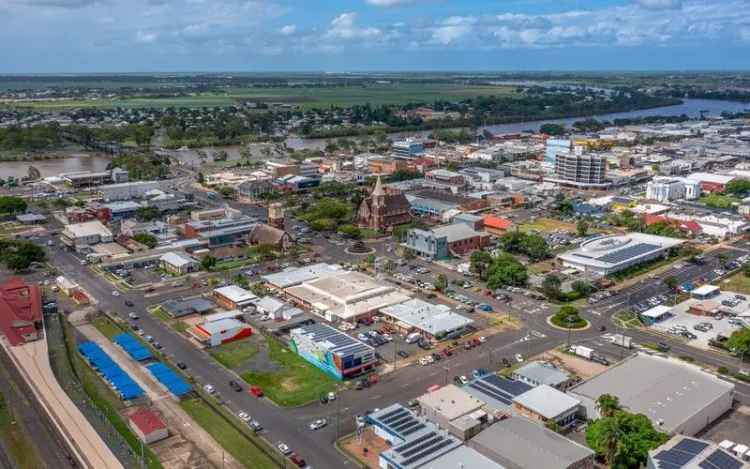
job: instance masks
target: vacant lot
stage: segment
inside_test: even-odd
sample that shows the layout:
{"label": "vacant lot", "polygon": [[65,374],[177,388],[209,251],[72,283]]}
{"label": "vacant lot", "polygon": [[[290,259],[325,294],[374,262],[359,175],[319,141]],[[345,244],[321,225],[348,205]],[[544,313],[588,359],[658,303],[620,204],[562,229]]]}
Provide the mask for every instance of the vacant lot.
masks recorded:
{"label": "vacant lot", "polygon": [[563,232],[574,233],[576,232],[576,225],[573,223],[569,223],[554,219],[548,218],[539,218],[534,221],[521,224],[518,228],[522,231],[535,231],[543,233]]}
{"label": "vacant lot", "polygon": [[348,107],[352,105],[369,103],[374,105],[389,104],[403,104],[411,102],[431,103],[437,100],[455,101],[476,96],[505,95],[514,93],[513,88],[508,86],[486,86],[453,84],[447,83],[427,84],[394,83],[374,86],[344,86],[325,88],[316,87],[242,88],[234,88],[222,93],[216,92],[197,93],[190,96],[161,98],[139,97],[116,99],[41,101],[18,104],[39,110],[54,110],[78,108],[106,108],[123,107],[127,108],[150,107],[207,107],[233,105],[245,101],[292,104],[306,109],[313,108],[326,108],[330,106]]}
{"label": "vacant lot", "polygon": [[740,293],[750,294],[750,278],[743,273],[742,272],[738,272],[722,282],[721,285],[721,289],[725,291]]}
{"label": "vacant lot", "polygon": [[244,380],[252,384],[260,386],[266,395],[277,404],[283,406],[295,406],[302,405],[317,399],[323,394],[336,390],[336,381],[325,373],[288,349],[275,339],[266,338],[267,348],[261,350],[267,354],[266,363],[267,372],[254,369],[241,374]]}
{"label": "vacant lot", "polygon": [[220,363],[226,367],[233,370],[237,370],[243,367],[258,351],[257,339],[251,338],[241,340],[221,345],[210,349],[210,354]]}

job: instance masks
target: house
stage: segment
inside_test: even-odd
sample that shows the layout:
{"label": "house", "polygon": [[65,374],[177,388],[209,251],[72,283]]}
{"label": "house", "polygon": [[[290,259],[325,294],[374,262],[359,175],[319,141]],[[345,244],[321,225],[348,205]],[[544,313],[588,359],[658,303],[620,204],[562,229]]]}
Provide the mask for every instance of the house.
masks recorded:
{"label": "house", "polygon": [[182,275],[199,270],[199,263],[193,258],[187,254],[180,252],[170,252],[163,255],[159,260],[160,267],[165,271],[173,275]]}
{"label": "house", "polygon": [[215,321],[205,322],[187,330],[190,335],[199,342],[209,347],[217,346],[252,336],[252,328],[247,324],[236,319],[227,318]]}
{"label": "house", "polygon": [[141,408],[129,415],[128,420],[128,424],[131,429],[142,442],[146,444],[151,444],[169,437],[169,432],[167,427],[156,411],[145,408]]}
{"label": "house", "polygon": [[0,285],[0,331],[12,347],[43,338],[42,300],[39,286],[26,283],[22,278],[13,278]]}
{"label": "house", "polygon": [[274,249],[283,251],[288,249],[293,246],[294,242],[290,234],[284,230],[265,224],[257,224],[251,232],[248,239],[249,243],[255,245],[266,245],[273,246]]}
{"label": "house", "polygon": [[484,218],[483,222],[484,230],[488,233],[498,236],[502,236],[509,230],[512,225],[512,221],[504,218],[493,215],[489,215]]}

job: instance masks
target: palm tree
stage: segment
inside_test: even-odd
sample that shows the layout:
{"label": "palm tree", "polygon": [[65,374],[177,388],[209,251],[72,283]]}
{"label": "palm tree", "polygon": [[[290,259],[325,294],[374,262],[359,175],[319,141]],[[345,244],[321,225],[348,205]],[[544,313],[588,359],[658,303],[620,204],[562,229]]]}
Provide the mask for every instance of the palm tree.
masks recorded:
{"label": "palm tree", "polygon": [[624,433],[617,419],[608,419],[602,422],[601,434],[601,448],[604,449],[604,455],[607,465],[611,467],[613,462],[618,458],[622,449],[622,440]]}
{"label": "palm tree", "polygon": [[603,417],[610,417],[617,411],[622,409],[619,402],[619,398],[610,394],[603,394],[596,400],[596,407],[599,413]]}

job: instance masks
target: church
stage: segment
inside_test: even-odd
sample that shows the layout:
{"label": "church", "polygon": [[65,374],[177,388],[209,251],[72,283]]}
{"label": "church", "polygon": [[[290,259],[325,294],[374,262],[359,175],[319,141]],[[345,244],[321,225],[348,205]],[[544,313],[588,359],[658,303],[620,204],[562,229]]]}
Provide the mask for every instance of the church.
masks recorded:
{"label": "church", "polygon": [[360,227],[364,227],[383,232],[391,230],[395,226],[411,222],[410,205],[404,194],[400,190],[391,188],[386,190],[383,186],[380,177],[378,177],[375,187],[369,197],[365,199],[359,207],[358,216],[358,222]]}

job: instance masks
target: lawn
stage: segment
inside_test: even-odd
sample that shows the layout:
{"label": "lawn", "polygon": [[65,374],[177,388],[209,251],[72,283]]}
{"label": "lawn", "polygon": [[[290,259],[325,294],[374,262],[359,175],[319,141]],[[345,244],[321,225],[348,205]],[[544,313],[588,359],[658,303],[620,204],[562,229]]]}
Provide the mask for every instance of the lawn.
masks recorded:
{"label": "lawn", "polygon": [[6,405],[4,396],[0,393],[0,439],[3,443],[4,449],[8,451],[11,457],[17,464],[19,469],[36,469],[44,466],[37,453],[35,448],[31,442],[31,437],[20,422],[15,421],[11,409]]}
{"label": "lawn", "polygon": [[235,370],[239,368],[255,355],[258,351],[258,346],[254,343],[252,338],[246,339],[221,345],[210,349],[210,354],[221,364],[230,369]]}
{"label": "lawn", "polygon": [[200,399],[185,399],[180,402],[180,406],[230,454],[247,468],[255,469],[272,468],[279,468],[278,463],[274,462],[268,455],[249,442],[248,438]]}
{"label": "lawn", "polygon": [[331,377],[285,347],[275,339],[267,338],[270,359],[281,369],[276,372],[246,372],[241,375],[247,382],[259,386],[270,399],[280,406],[299,406],[317,399],[323,394],[336,390],[337,382]]}
{"label": "lawn", "polygon": [[559,232],[561,231],[571,233],[576,233],[576,226],[574,223],[570,223],[550,218],[538,218],[533,222],[520,224],[519,229],[524,232],[535,231],[545,233]]}
{"label": "lawn", "polygon": [[750,277],[747,277],[743,272],[738,272],[728,278],[721,283],[721,289],[727,291],[739,293],[750,294]]}
{"label": "lawn", "polygon": [[111,340],[114,336],[119,334],[123,332],[123,330],[115,324],[108,318],[102,315],[98,315],[91,323],[104,335]]}

